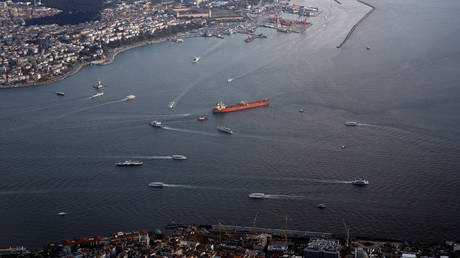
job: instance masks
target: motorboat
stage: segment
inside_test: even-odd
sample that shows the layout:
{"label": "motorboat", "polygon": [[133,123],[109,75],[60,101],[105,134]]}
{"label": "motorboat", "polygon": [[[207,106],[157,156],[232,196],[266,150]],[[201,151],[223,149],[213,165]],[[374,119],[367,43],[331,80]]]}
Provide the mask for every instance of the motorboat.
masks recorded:
{"label": "motorboat", "polygon": [[298,112],[303,113],[304,111],[304,109],[299,109]]}
{"label": "motorboat", "polygon": [[352,121],[348,121],[350,122],[345,122],[344,125],[347,126],[357,126],[358,124],[358,122]]}
{"label": "motorboat", "polygon": [[326,208],[327,207],[326,204],[322,203],[321,203],[317,205],[317,208],[322,209]]}
{"label": "motorboat", "polygon": [[175,154],[171,156],[173,160],[186,160],[187,158],[187,157],[183,155],[179,155]]}
{"label": "motorboat", "polygon": [[160,121],[153,120],[155,121],[150,122],[150,125],[154,127],[160,128],[164,128],[164,124]]}
{"label": "motorboat", "polygon": [[135,99],[136,96],[134,95],[129,95],[125,98],[128,100],[132,100]]}
{"label": "motorboat", "polygon": [[174,109],[175,105],[175,101],[171,101],[168,105],[168,106],[172,111]]}
{"label": "motorboat", "polygon": [[229,134],[233,134],[233,133],[232,129],[228,128],[224,126],[220,127],[217,127],[217,130],[223,133]]}
{"label": "motorboat", "polygon": [[203,115],[199,117],[196,119],[199,121],[204,121],[208,120],[208,117]]}
{"label": "motorboat", "polygon": [[60,96],[64,96],[65,95],[64,92],[56,92],[56,95]]}
{"label": "motorboat", "polygon": [[152,182],[148,184],[149,187],[153,187],[160,188],[164,187],[166,185],[162,182]]}
{"label": "motorboat", "polygon": [[192,61],[194,63],[198,63],[200,61],[200,57],[196,56],[198,57],[194,57]]}
{"label": "motorboat", "polygon": [[230,83],[234,80],[231,76],[230,78],[227,79],[227,82]]}
{"label": "motorboat", "polygon": [[265,195],[264,193],[250,193],[248,196],[248,198],[255,199],[264,199]]}
{"label": "motorboat", "polygon": [[60,216],[64,216],[68,214],[65,212],[60,212],[56,215]]}

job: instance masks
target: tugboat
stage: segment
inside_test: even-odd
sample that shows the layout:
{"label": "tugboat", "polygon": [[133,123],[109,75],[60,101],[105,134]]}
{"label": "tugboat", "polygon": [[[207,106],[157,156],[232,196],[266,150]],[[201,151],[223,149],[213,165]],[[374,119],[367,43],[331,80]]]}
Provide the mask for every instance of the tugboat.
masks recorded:
{"label": "tugboat", "polygon": [[65,95],[64,92],[56,92],[56,95],[60,96],[64,96]]}
{"label": "tugboat", "polygon": [[248,198],[255,199],[264,199],[265,195],[264,193],[252,193],[248,195]]}
{"label": "tugboat", "polygon": [[143,162],[142,161],[132,160],[127,160],[125,161],[116,163],[117,166],[142,166],[143,164]]}
{"label": "tugboat", "polygon": [[369,181],[363,178],[357,178],[353,180],[352,183],[354,185],[361,186],[365,186],[369,184]]}
{"label": "tugboat", "polygon": [[344,125],[347,126],[357,126],[358,124],[358,122],[351,121],[349,122],[345,122]]}
{"label": "tugboat", "polygon": [[194,63],[198,63],[200,61],[200,57],[197,56],[193,58],[192,62]]}
{"label": "tugboat", "polygon": [[155,121],[150,122],[150,125],[154,127],[160,128],[164,128],[164,124],[160,121],[153,120]]}
{"label": "tugboat", "polygon": [[201,116],[196,119],[199,121],[204,121],[208,120],[208,117],[204,115]]}
{"label": "tugboat", "polygon": [[187,157],[183,155],[181,155],[175,154],[171,156],[173,160],[187,160]]}
{"label": "tugboat", "polygon": [[147,185],[150,187],[162,188],[162,187],[166,185],[162,182],[152,182]]}
{"label": "tugboat", "polygon": [[232,129],[228,128],[224,126],[220,127],[217,127],[217,130],[223,133],[229,134],[233,134],[233,133]]}

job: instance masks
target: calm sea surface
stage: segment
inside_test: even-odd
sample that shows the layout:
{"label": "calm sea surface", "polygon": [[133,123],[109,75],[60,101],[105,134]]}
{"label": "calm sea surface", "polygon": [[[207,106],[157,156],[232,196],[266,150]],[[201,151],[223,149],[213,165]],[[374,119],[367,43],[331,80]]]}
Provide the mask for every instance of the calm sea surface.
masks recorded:
{"label": "calm sea surface", "polygon": [[[288,228],[294,229],[343,233],[342,218],[350,225],[352,235],[372,236],[386,238],[436,240],[457,239],[460,235],[460,35],[460,2],[456,0],[371,1],[378,8],[357,30],[342,49],[336,48],[340,40],[330,38],[340,27],[333,13],[312,20],[314,26],[304,34],[283,34],[261,29],[269,37],[246,44],[240,34],[224,38],[194,38],[174,46],[164,43],[142,47],[121,54],[113,65],[87,67],[71,78],[49,86],[0,91],[0,245],[21,245],[38,248],[47,242],[82,236],[140,229],[153,229],[161,227],[172,219],[186,223],[215,223],[251,225],[253,217],[259,210],[258,227],[284,227],[283,219],[266,211],[290,216]],[[269,97],[271,106],[216,116],[210,112],[218,99],[230,104]],[[94,84],[98,79],[107,85],[103,98],[89,100]],[[113,163],[126,159],[139,159],[145,162],[144,167],[118,168]],[[350,180],[360,176],[370,179],[370,186],[360,188],[350,184]],[[265,192],[270,198],[261,201],[247,198],[250,192]],[[236,134],[231,136],[218,133],[215,127],[223,125],[232,128]],[[147,187],[150,181],[161,181],[171,185],[160,190]],[[148,123],[152,120],[162,120],[169,126],[165,129],[154,129]],[[165,156],[181,153],[189,158],[185,161],[174,161]],[[344,127],[345,121],[360,121],[360,127]],[[195,119],[204,112],[210,117],[209,121],[199,122]],[[173,100],[178,104],[172,112],[168,108],[168,103]],[[202,57],[198,65],[190,63],[194,56]],[[328,209],[316,209],[317,203],[327,203]],[[123,100],[129,94],[137,95],[134,101]],[[56,216],[61,210],[70,213],[64,217]],[[64,97],[55,96],[56,91],[66,92]],[[235,78],[232,83],[225,82],[229,76]]]}

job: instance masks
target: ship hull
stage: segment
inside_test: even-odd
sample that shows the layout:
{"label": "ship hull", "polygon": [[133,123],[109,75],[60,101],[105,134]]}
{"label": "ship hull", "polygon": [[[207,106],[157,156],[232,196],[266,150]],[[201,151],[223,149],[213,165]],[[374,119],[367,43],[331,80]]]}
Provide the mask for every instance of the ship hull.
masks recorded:
{"label": "ship hull", "polygon": [[269,101],[270,100],[266,99],[264,100],[249,102],[245,104],[238,104],[230,105],[220,110],[216,108],[213,109],[213,113],[224,113],[242,110],[259,107],[261,106],[265,106],[269,105]]}

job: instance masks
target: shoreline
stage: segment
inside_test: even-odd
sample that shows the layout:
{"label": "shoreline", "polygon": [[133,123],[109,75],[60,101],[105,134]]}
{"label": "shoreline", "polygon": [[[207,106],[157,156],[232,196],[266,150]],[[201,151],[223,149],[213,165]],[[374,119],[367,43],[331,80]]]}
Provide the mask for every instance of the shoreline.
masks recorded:
{"label": "shoreline", "polygon": [[361,0],[357,0],[358,2],[371,8],[371,10],[370,10],[352,27],[345,38],[337,47],[337,48],[341,48],[347,41],[351,36],[352,34],[359,25],[362,22],[372,13],[374,12],[376,8],[372,5],[365,2]]}
{"label": "shoreline", "polygon": [[125,46],[113,49],[109,51],[107,57],[103,59],[88,62],[80,63],[76,64],[71,70],[63,74],[45,81],[30,83],[21,83],[13,85],[4,85],[0,86],[0,90],[3,89],[8,89],[23,88],[43,86],[48,85],[67,79],[81,71],[84,67],[95,65],[105,66],[114,63],[117,56],[122,53],[135,48],[147,45],[159,43],[167,41],[170,36],[155,39],[138,42],[132,45]]}

